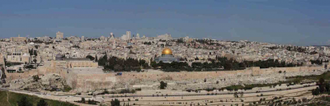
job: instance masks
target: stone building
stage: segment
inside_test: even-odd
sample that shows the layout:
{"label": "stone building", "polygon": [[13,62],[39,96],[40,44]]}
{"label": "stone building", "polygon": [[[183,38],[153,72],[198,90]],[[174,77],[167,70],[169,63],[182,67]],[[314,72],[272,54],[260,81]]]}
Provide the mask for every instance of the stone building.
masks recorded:
{"label": "stone building", "polygon": [[98,67],[98,63],[90,60],[89,59],[81,58],[73,58],[69,59],[65,59],[52,61],[51,64],[52,67],[56,67],[71,68],[82,68],[86,67],[86,68],[90,67],[94,67],[94,68]]}
{"label": "stone building", "polygon": [[63,33],[59,31],[56,33],[56,39],[63,39],[64,37]]}
{"label": "stone building", "polygon": [[25,37],[20,37],[20,35],[17,36],[19,37],[11,37],[10,40],[12,42],[24,42],[28,39]]}
{"label": "stone building", "polygon": [[179,61],[178,60],[177,58],[173,56],[172,51],[171,49],[167,48],[166,48],[162,51],[162,55],[156,58],[155,59],[155,60],[157,63],[161,61],[164,63],[170,63],[175,61]]}
{"label": "stone building", "polygon": [[172,39],[171,34],[167,34],[167,33],[163,35],[158,35],[157,38],[163,40],[171,40]]}
{"label": "stone building", "polygon": [[18,52],[14,52],[12,53],[7,55],[6,61],[11,62],[27,63],[29,63],[31,59],[29,58],[31,57],[30,54],[26,53]]}

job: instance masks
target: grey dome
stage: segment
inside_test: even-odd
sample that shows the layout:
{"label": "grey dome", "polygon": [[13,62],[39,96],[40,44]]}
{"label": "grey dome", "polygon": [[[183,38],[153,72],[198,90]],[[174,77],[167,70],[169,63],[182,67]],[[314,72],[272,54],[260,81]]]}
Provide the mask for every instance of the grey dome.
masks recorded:
{"label": "grey dome", "polygon": [[56,60],[62,60],[63,58],[62,59],[63,55],[59,54],[58,53],[55,57]]}

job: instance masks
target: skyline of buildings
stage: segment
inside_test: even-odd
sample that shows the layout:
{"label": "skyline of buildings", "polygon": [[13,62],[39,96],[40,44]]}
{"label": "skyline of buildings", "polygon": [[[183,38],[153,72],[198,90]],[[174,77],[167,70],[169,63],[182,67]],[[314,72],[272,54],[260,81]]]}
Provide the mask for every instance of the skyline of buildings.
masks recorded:
{"label": "skyline of buildings", "polygon": [[[64,36],[64,33],[60,31],[57,31],[55,35],[54,35],[54,38],[59,39],[61,39],[69,37],[80,37],[81,39],[92,38],[105,38],[105,36],[101,35],[99,36],[87,37],[83,35],[72,35]],[[30,38],[42,38],[53,37],[53,36],[45,35],[44,36],[32,37],[30,35],[26,35],[26,37],[21,37],[19,33],[18,37],[13,37],[15,36],[8,38],[1,38],[0,36],[0,39],[6,39],[24,41]],[[157,37],[161,39],[168,40],[168,39],[172,39],[172,35],[168,33],[164,33],[166,34],[162,34],[152,35],[148,37]],[[131,31],[126,31],[126,34],[124,34],[121,36],[118,37],[123,40],[128,40],[133,38],[133,37],[132,36]],[[204,37],[202,38],[195,38],[198,39],[209,39],[216,40],[233,41],[242,41],[240,40],[247,41],[251,41],[249,40],[244,39],[238,40],[232,40],[220,39],[216,39]],[[140,38],[145,38],[147,36],[145,35],[144,35],[141,37],[139,33],[136,33],[135,37],[134,38]],[[296,45],[297,46],[330,46],[330,44],[329,42],[329,45]],[[110,38],[114,38],[116,37],[114,33],[112,32],[110,32],[109,36],[106,36]],[[265,43],[280,44],[282,43],[265,42]],[[177,38],[184,38],[184,40],[187,36],[189,38],[187,34],[186,37],[174,37]],[[296,44],[283,44],[286,45],[294,45]],[[261,42],[259,41],[258,41],[256,42]],[[330,42],[330,40],[328,41]]]}
{"label": "skyline of buildings", "polygon": [[[115,36],[115,33],[111,32],[110,33],[108,36],[98,35],[100,36],[91,36],[93,37],[82,35],[69,35],[65,36],[63,32],[59,31],[58,30],[54,36],[50,35],[38,36],[39,37],[53,37],[57,39],[62,39],[68,37],[82,37],[83,39],[90,38],[99,38],[108,37],[112,38],[118,37],[123,40],[128,40],[134,38],[144,38],[147,36],[145,35],[144,35],[141,37],[139,33],[137,32],[134,36],[134,34],[132,35],[131,31],[127,31],[121,36]],[[151,35],[148,37],[156,37],[168,40],[168,39],[172,39],[172,35],[168,33],[164,33],[166,34],[161,34]],[[216,40],[233,41],[237,41],[244,40],[251,41],[246,39],[234,40],[220,39],[216,39],[204,37],[200,37],[196,39],[211,39]],[[38,38],[36,37],[31,37],[30,35],[26,35],[26,37],[21,37],[19,34],[18,36],[20,37],[10,37],[9,39],[13,38],[17,39],[21,38],[23,42],[25,38]],[[296,45],[297,46],[330,46],[330,41],[329,39],[329,44],[321,45]],[[267,42],[267,43],[280,44],[282,43]],[[294,45],[296,44],[286,44],[284,45]],[[174,37],[177,38],[185,38],[183,37]],[[0,39],[8,39],[6,38],[1,38],[0,36]],[[187,34],[186,36],[188,36]],[[259,40],[258,42],[260,42]],[[263,42],[262,40],[261,42]]]}
{"label": "skyline of buildings", "polygon": [[[295,46],[242,40],[238,41],[224,41],[208,39],[200,39],[192,38],[188,36],[180,38],[172,38],[172,35],[167,33],[159,35],[155,37],[140,37],[139,33],[132,37],[132,32],[126,30],[126,34],[120,37],[114,37],[113,32],[108,35],[93,39],[85,38],[85,36],[65,36],[63,32],[56,32],[57,37],[42,37],[28,38],[19,36],[0,40],[0,63],[4,68],[5,78],[0,75],[5,85],[1,88],[8,89],[21,89],[21,92],[30,92],[31,89],[50,93],[47,97],[59,98],[58,91],[62,94],[73,94],[78,93],[75,100],[66,98],[59,100],[64,100],[73,103],[77,100],[83,97],[88,97],[91,92],[99,92],[107,91],[111,92],[124,89],[140,89],[137,94],[149,95],[150,99],[159,97],[150,95],[159,94],[159,81],[165,81],[170,84],[161,92],[178,92],[180,94],[190,94],[195,92],[186,92],[187,89],[197,89],[201,90],[205,89],[214,88],[214,91],[209,91],[204,95],[209,95],[209,92],[217,93],[228,91],[216,90],[226,87],[239,84],[267,84],[266,90],[271,90],[275,93],[284,91],[279,91],[268,87],[270,83],[277,83],[287,81],[287,77],[301,76],[320,75],[330,71],[329,66],[330,54],[329,47],[303,46]],[[95,96],[94,100],[104,103],[111,101],[110,99],[105,101],[99,93],[93,93]],[[125,101],[140,103],[145,101],[145,96],[143,101],[129,101],[130,97],[125,97]],[[73,88],[68,92],[63,92],[64,86]],[[307,86],[299,89],[310,93]],[[255,92],[259,95],[257,91],[243,90],[241,92]],[[281,86],[281,88],[285,87],[289,91],[289,85]],[[40,76],[40,81],[36,81],[36,76]],[[37,95],[43,95],[43,93],[33,92]],[[240,104],[248,104],[247,102],[241,101]],[[212,97],[221,96],[225,95],[212,95]],[[169,102],[163,96],[158,96]],[[246,98],[256,98],[247,95]],[[305,86],[298,83],[296,86]],[[198,93],[203,95],[204,91]],[[204,97],[200,95],[198,97]]]}
{"label": "skyline of buildings", "polygon": [[322,0],[203,0],[174,0],[98,0],[92,1],[82,0],[34,0],[30,1],[22,0],[7,0],[0,3],[0,105],[6,106],[37,105],[48,106],[52,105],[75,106],[93,105],[102,106],[189,106],[253,106],[257,105],[282,106],[321,106],[330,104],[330,13],[330,1]]}

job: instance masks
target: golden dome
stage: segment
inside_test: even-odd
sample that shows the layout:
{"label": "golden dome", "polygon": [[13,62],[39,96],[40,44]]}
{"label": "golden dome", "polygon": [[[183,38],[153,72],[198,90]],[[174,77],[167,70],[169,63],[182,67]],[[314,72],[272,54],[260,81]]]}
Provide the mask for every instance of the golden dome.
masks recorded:
{"label": "golden dome", "polygon": [[164,48],[162,52],[163,55],[172,55],[172,50],[168,48]]}

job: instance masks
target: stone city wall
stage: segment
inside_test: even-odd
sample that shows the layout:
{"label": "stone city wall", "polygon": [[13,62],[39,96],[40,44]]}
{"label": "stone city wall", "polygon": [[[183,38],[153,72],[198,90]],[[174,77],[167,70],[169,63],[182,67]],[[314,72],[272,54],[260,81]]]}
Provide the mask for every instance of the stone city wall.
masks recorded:
{"label": "stone city wall", "polygon": [[236,77],[239,75],[244,76],[248,76],[252,75],[257,76],[262,74],[266,74],[279,73],[279,71],[287,73],[299,72],[319,70],[324,69],[324,67],[318,66],[309,67],[307,66],[300,67],[296,67],[276,68],[272,68],[260,69],[259,67],[255,67],[243,70],[227,71],[219,71],[197,72],[143,72],[139,73],[135,72],[122,72],[122,75],[116,75],[116,73],[92,74],[94,73],[88,74],[81,74],[73,73],[67,74],[71,77],[67,77],[68,84],[78,91],[88,91],[100,89],[121,88],[125,87],[142,82],[157,82],[163,80],[179,81],[183,81],[202,80],[206,78],[221,78]]}
{"label": "stone city wall", "polygon": [[70,61],[65,60],[61,61],[51,61],[51,67],[63,67],[68,68],[83,67],[98,67],[98,63],[97,62],[86,60],[88,61]]}
{"label": "stone city wall", "polygon": [[116,84],[114,83],[118,83],[116,80],[118,79],[112,74],[94,74],[90,75],[84,74],[78,74],[70,73],[69,75],[73,77],[67,77],[68,86],[69,85],[76,91],[90,91],[103,89],[107,89],[111,88]]}
{"label": "stone city wall", "polygon": [[36,69],[28,70],[29,71],[24,71],[24,73],[9,73],[5,71],[7,79],[6,77],[7,82],[12,80],[25,78],[32,77],[34,75],[43,75],[51,73],[53,73],[61,75],[63,77],[67,76],[67,71],[66,71],[62,68],[54,68],[46,66],[41,66]]}
{"label": "stone city wall", "polygon": [[222,71],[214,72],[216,71],[208,72],[176,72],[154,73],[150,73],[146,72],[142,73],[132,72],[123,72],[122,75],[117,75],[116,77],[116,73],[93,74],[85,74],[69,73],[67,79],[68,85],[69,85],[77,91],[88,91],[104,89],[117,88],[123,88],[128,87],[132,84],[138,83],[144,81],[152,81],[167,80],[178,81],[195,79],[214,78],[222,76],[233,76],[239,74],[250,74],[251,72],[243,70],[238,70],[240,71]]}
{"label": "stone city wall", "polygon": [[302,66],[300,67],[283,67],[271,68],[267,68],[261,69],[258,67],[253,67],[252,70],[252,75],[270,74],[271,73],[281,73],[279,72],[283,73],[298,72],[309,71],[320,70],[325,68],[322,66]]}
{"label": "stone city wall", "polygon": [[117,76],[117,78],[119,78],[122,80],[130,79],[135,78],[133,79],[148,80],[167,80],[165,79],[172,80],[176,80],[181,81],[179,80],[198,79],[211,78],[222,77],[226,76],[226,77],[230,76],[243,75],[259,75],[267,73],[277,73],[280,71],[284,72],[285,70],[286,72],[286,73],[303,71],[307,71],[320,70],[324,68],[319,66],[313,67],[304,66],[302,67],[297,67],[277,68],[272,68],[260,69],[259,67],[255,67],[248,69],[244,70],[226,71],[217,71],[197,72],[175,72],[155,73],[150,73],[146,72],[144,73],[126,72],[122,72],[124,73],[120,76]]}
{"label": "stone city wall", "polygon": [[19,79],[31,77],[34,75],[38,75],[38,70],[37,69],[33,69],[28,71],[27,71],[23,73],[11,73],[5,72],[6,74],[6,80],[9,81],[17,79]]}
{"label": "stone city wall", "polygon": [[196,72],[139,72],[141,73],[135,72],[122,72],[122,75],[115,75],[118,73],[105,73],[101,72],[97,73],[89,72],[88,73],[82,72],[74,72],[69,69],[57,67],[43,66],[35,70],[31,70],[23,73],[6,73],[7,77],[7,80],[11,80],[21,78],[25,78],[30,77],[34,75],[43,75],[53,73],[61,75],[66,81],[68,85],[72,87],[76,91],[90,91],[102,89],[121,88],[129,87],[135,84],[141,84],[141,82],[157,82],[162,80],[175,81],[185,81],[202,80],[206,78],[224,78],[242,76],[257,76],[262,74],[266,74],[279,73],[280,70],[283,73],[302,72],[318,70],[324,69],[324,66],[308,66],[296,67],[274,68],[269,68],[261,69],[258,67],[254,67],[243,70],[225,71],[218,71]]}

